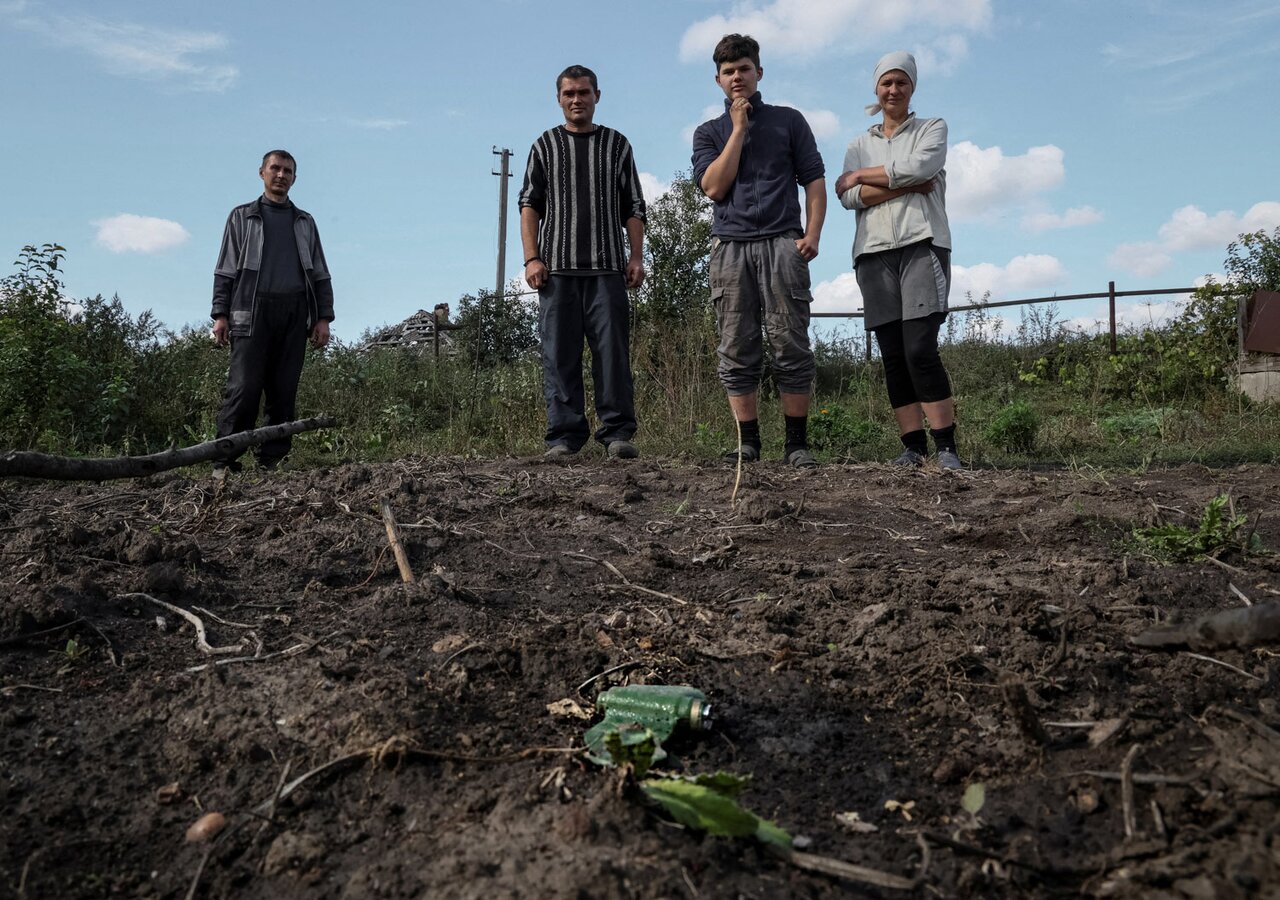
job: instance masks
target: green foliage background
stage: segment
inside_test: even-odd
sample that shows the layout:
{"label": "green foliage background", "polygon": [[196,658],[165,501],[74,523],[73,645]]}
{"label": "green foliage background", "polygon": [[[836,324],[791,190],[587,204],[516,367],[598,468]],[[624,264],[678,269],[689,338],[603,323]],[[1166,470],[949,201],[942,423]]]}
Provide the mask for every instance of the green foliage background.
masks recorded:
{"label": "green foliage background", "polygon": [[[979,464],[1022,465],[1042,462],[1124,466],[1191,460],[1213,463],[1280,460],[1278,405],[1254,404],[1228,386],[1236,354],[1236,310],[1240,290],[1280,289],[1280,235],[1243,234],[1227,248],[1227,286],[1209,283],[1166,326],[1121,334],[1113,355],[1106,337],[1064,329],[1055,307],[1025,308],[1015,333],[1002,335],[999,320],[983,308],[949,317],[942,347],[959,407],[961,451]],[[141,453],[210,439],[226,375],[227,353],[214,348],[203,326],[169,332],[147,313],[131,318],[118,298],[68,299],[60,279],[66,251],[57,244],[23,247],[12,274],[0,280],[0,448],[94,455]],[[340,341],[308,354],[298,403],[303,414],[335,414],[341,427],[301,436],[294,444],[298,464],[387,459],[412,454],[528,455],[540,452],[545,424],[537,343],[537,308],[530,298],[481,292],[460,299],[456,351],[437,360],[428,352],[384,349],[366,352]],[[734,441],[733,424],[715,370],[716,337],[707,284],[710,225],[708,204],[684,174],[650,209],[646,285],[634,295],[632,344],[642,451],[650,455],[714,456]],[[878,460],[894,457],[899,448],[878,359],[867,360],[865,338],[858,327],[843,335],[817,341],[818,376],[811,425],[814,448],[827,460]],[[766,457],[781,457],[782,416],[767,375],[760,410]]]}

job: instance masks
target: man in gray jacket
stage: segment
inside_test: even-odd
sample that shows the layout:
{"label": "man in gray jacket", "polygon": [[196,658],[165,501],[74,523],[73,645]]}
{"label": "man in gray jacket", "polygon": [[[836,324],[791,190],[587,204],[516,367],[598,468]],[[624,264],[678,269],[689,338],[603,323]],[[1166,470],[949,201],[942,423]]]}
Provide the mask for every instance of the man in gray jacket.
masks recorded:
{"label": "man in gray jacket", "polygon": [[[231,359],[223,403],[216,422],[218,438],[255,428],[260,403],[265,395],[265,425],[281,424],[295,419],[297,389],[302,369],[307,337],[316,349],[327,345],[334,313],[331,279],[314,219],[289,201],[288,194],[296,179],[296,161],[286,150],[272,150],[264,156],[259,172],[265,188],[262,197],[233,209],[228,218],[215,271],[212,310],[212,336],[217,346],[231,345]],[[275,468],[291,449],[290,437],[262,443],[255,452],[260,466]],[[214,463],[216,478],[240,467],[234,458]]]}

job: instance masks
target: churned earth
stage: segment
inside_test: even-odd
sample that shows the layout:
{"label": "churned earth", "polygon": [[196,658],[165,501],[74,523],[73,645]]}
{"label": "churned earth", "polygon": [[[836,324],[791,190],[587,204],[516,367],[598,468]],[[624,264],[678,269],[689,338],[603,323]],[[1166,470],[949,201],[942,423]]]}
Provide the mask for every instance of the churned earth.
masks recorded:
{"label": "churned earth", "polygon": [[[1124,474],[1083,471],[897,471],[881,465],[834,465],[799,473],[770,461],[747,468],[735,504],[733,470],[659,458],[613,463],[588,454],[572,461],[436,459],[235,476],[222,488],[188,473],[100,485],[0,482],[0,896],[25,898],[842,897],[1280,897],[1280,659],[1267,647],[1196,653],[1137,649],[1129,639],[1153,625],[1280,597],[1280,556],[1226,551],[1217,560],[1161,566],[1132,541],[1133,528],[1160,522],[1194,525],[1212,497],[1227,492],[1266,548],[1280,548],[1280,469],[1263,465],[1215,471],[1197,466]],[[597,693],[623,683],[695,685],[712,700],[713,729],[667,743],[676,772],[751,775],[742,804],[790,832],[804,851],[913,881],[904,891],[799,869],[748,839],[712,838],[677,825],[646,803],[631,777],[587,762],[580,748]],[[378,506],[388,500],[416,583],[402,583]],[[189,826],[214,811],[227,823],[200,842],[185,839]]]}

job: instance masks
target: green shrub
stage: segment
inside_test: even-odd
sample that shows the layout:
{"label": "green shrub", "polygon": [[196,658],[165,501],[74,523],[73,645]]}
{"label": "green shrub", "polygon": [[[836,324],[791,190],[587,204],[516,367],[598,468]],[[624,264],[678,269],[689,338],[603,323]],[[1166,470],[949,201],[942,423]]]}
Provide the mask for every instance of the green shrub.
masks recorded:
{"label": "green shrub", "polygon": [[842,406],[833,403],[819,405],[811,415],[809,425],[809,440],[814,449],[835,456],[849,456],[859,449],[875,443],[884,436],[884,427],[879,423],[861,417]]}
{"label": "green shrub", "polygon": [[1018,400],[1006,405],[986,427],[983,432],[983,437],[986,442],[994,447],[1009,453],[1031,454],[1035,448],[1038,434],[1041,424],[1040,415],[1026,401]]}

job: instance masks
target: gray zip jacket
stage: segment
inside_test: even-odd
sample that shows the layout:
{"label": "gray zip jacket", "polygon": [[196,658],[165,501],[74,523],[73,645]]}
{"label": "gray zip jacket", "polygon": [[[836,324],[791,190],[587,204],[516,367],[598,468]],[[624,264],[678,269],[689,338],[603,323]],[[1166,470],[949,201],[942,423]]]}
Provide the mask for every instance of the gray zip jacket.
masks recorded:
{"label": "gray zip jacket", "polygon": [[[235,208],[229,214],[215,271],[211,317],[228,316],[231,337],[251,336],[256,311],[258,274],[261,267],[264,238],[260,198]],[[319,320],[334,320],[334,308],[332,282],[314,219],[307,213],[294,205],[294,231],[298,253],[305,279],[309,305],[308,330]]]}
{"label": "gray zip jacket", "polygon": [[926,240],[941,248],[951,250],[951,237],[945,208],[947,127],[942,118],[917,119],[913,112],[891,138],[885,137],[882,124],[877,124],[851,142],[846,153],[843,171],[853,171],[865,167],[884,166],[889,178],[889,186],[894,189],[924,183],[934,178],[937,183],[931,194],[910,193],[873,206],[866,206],[861,200],[862,185],[855,186],[840,196],[843,207],[856,211],[857,223],[853,251],[854,267],[861,255],[893,249]]}

